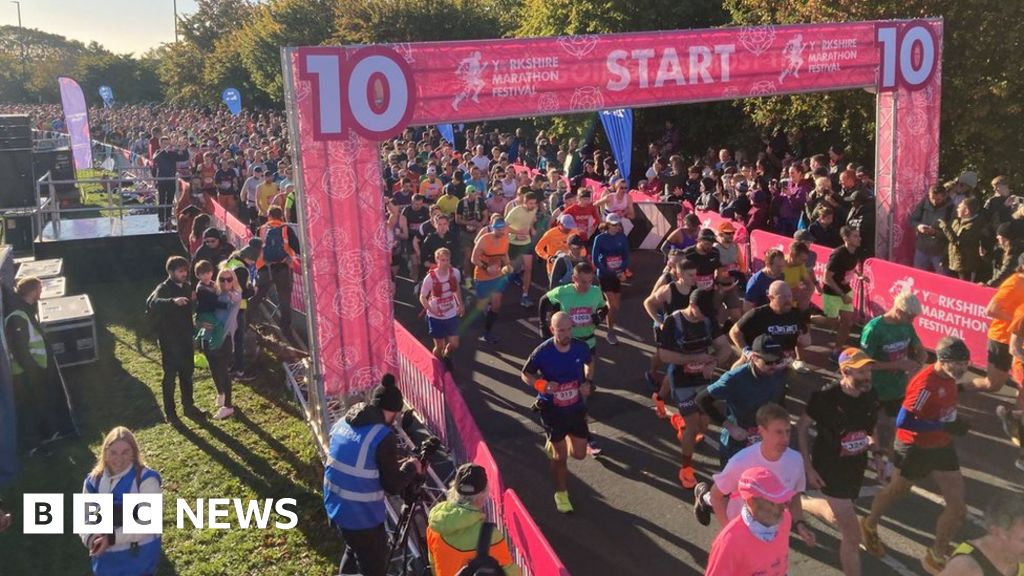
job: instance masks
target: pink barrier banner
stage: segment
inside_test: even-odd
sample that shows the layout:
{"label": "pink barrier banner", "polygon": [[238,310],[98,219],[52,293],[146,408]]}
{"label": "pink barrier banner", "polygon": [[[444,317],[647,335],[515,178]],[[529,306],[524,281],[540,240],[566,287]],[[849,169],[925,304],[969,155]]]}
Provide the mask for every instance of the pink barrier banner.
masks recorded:
{"label": "pink barrier banner", "polygon": [[[766,251],[773,248],[781,250],[784,254],[788,253],[789,247],[794,241],[793,239],[759,230],[755,230],[750,235],[751,275],[763,268],[765,262],[764,257]],[[826,266],[833,249],[812,243],[809,247],[815,256],[813,273],[819,285],[823,285]],[[820,308],[822,307],[822,299],[820,294],[816,293],[812,295],[811,302]],[[855,280],[850,284],[856,296],[858,290],[859,281]]]}
{"label": "pink barrier banner", "polygon": [[569,576],[569,572],[558,558],[551,546],[538,527],[515,492],[510,489],[504,492],[503,507],[504,525],[507,535],[514,544],[518,553],[520,565],[528,569],[530,574],[541,576]]}
{"label": "pink barrier banner", "polygon": [[488,491],[491,501],[495,508],[496,517],[501,518],[503,509],[503,501],[504,485],[499,468],[491,453],[489,448],[485,442],[482,441],[478,443],[472,462],[484,468],[486,472],[488,480]]}
{"label": "pink barrier banner", "polygon": [[[444,441],[448,442],[445,411],[444,369],[440,361],[435,357],[411,334],[396,322],[394,327],[397,340],[402,351],[395,374],[400,388],[408,403],[415,407],[430,430]],[[344,357],[325,360],[329,362],[344,361]]]}
{"label": "pink barrier banner", "polygon": [[214,201],[209,203],[212,210],[212,216],[220,222],[224,227],[229,241],[238,249],[245,247],[252,235],[250,229],[222,206],[219,202]]}
{"label": "pink barrier banner", "polygon": [[736,230],[734,240],[737,244],[746,244],[749,240],[748,232],[744,224],[728,218],[723,217],[719,213],[711,211],[695,211],[701,221],[701,227],[713,229],[717,232],[719,225],[725,222],[731,223]]}
{"label": "pink barrier banner", "polygon": [[484,445],[483,438],[470,411],[450,374],[446,373],[444,377],[445,394],[448,414],[450,415],[452,422],[460,437],[465,451],[467,460],[476,461],[478,447]]}
{"label": "pink barrier banner", "polygon": [[946,336],[954,336],[964,340],[970,350],[972,364],[984,368],[987,362],[987,336],[990,320],[985,311],[996,290],[961,280],[916,269],[872,257],[864,262],[864,274],[866,278],[866,300],[868,316],[878,316],[890,308],[896,296],[902,292],[910,292],[917,296],[923,306],[923,313],[916,318],[915,327],[918,335],[927,349],[934,349],[939,340]]}

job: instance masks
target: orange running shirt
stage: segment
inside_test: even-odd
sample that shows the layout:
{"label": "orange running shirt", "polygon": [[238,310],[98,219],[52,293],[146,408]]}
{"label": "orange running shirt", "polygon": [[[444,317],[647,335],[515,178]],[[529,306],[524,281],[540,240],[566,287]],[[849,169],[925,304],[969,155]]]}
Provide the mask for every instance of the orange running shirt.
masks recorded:
{"label": "orange running shirt", "polygon": [[[1001,284],[992,300],[996,308],[1004,311],[1009,315],[1013,315],[1024,303],[1024,274],[1014,273]],[[1010,326],[1012,322],[1012,317],[1010,321],[993,319],[988,332],[988,339],[1005,344],[1009,343],[1011,332]]]}
{"label": "orange running shirt", "polygon": [[[509,248],[509,239],[508,235],[498,238],[492,233],[488,233],[481,236],[477,243],[482,246],[482,261],[488,265],[494,264],[501,265],[504,258],[507,257]],[[475,265],[474,272],[474,278],[477,280],[492,280],[501,276],[501,272],[495,274],[491,274],[485,269]]]}

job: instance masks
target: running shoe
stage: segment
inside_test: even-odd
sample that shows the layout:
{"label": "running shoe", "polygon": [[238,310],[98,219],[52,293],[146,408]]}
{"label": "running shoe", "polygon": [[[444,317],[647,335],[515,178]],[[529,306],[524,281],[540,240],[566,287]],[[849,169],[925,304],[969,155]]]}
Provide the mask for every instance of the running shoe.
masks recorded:
{"label": "running shoe", "polygon": [[499,341],[498,337],[489,331],[482,334],[481,339],[488,344],[494,345],[498,343]]}
{"label": "running shoe", "polygon": [[509,282],[514,285],[518,287],[523,287],[522,272],[517,272],[512,274],[509,278]]}
{"label": "running shoe", "polygon": [[691,466],[682,466],[679,471],[678,476],[680,482],[683,488],[689,490],[695,488],[698,484],[693,467]]}
{"label": "running shoe", "polygon": [[704,496],[710,492],[710,486],[705,482],[699,482],[694,489],[694,516],[701,525],[705,526],[709,526],[711,522],[711,518],[713,510],[704,501]]}
{"label": "running shoe", "polygon": [[554,493],[554,498],[557,510],[562,513],[572,513],[574,509],[569,499],[569,495],[567,491],[562,491]]}
{"label": "running shoe", "polygon": [[1011,407],[1007,405],[998,405],[995,412],[1001,423],[1003,430],[1006,435],[1016,447],[1021,445],[1020,432],[1021,423],[1013,416]]}
{"label": "running shoe", "polygon": [[596,458],[602,453],[602,449],[599,444],[596,438],[592,437],[587,440],[587,453],[592,457]]}
{"label": "running shoe", "polygon": [[552,460],[556,460],[557,454],[553,445],[548,439],[545,443],[544,448],[546,455]]}
{"label": "running shoe", "polygon": [[922,566],[927,573],[934,575],[941,573],[944,569],[947,561],[944,556],[936,556],[933,550],[929,548],[921,560]]}
{"label": "running shoe", "polygon": [[633,273],[629,268],[626,268],[624,272],[624,274],[627,279],[632,278],[634,274]]}
{"label": "running shoe", "polygon": [[609,331],[607,335],[607,340],[608,344],[613,345],[617,345],[618,343],[618,339],[614,331]]}
{"label": "running shoe", "polygon": [[524,308],[530,308],[535,306],[535,302],[527,296],[521,296],[520,305]]}
{"label": "running shoe", "polygon": [[872,528],[867,525],[867,517],[860,519],[860,527],[862,539],[862,548],[870,554],[877,557],[881,557],[886,555],[886,550],[881,540],[877,531],[877,527]]}
{"label": "running shoe", "polygon": [[801,373],[808,373],[812,371],[806,364],[806,363],[801,360],[794,360],[791,365],[796,372]]}
{"label": "running shoe", "polygon": [[659,419],[663,419],[667,418],[667,413],[665,403],[658,393],[654,392],[651,397],[655,404],[655,408],[656,414]]}
{"label": "running shoe", "polygon": [[235,412],[233,408],[224,406],[221,406],[220,408],[212,418],[219,420],[230,418]]}

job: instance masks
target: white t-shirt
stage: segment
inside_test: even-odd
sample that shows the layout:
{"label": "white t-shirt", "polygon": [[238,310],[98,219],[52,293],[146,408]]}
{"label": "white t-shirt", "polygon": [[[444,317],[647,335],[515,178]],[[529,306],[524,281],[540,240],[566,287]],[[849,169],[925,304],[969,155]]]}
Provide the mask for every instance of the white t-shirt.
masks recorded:
{"label": "white t-shirt", "polygon": [[[461,283],[461,272],[457,269],[451,268],[449,273],[454,279],[454,283],[455,289],[454,293],[450,290],[451,286],[451,282],[448,277],[442,278],[440,274],[436,273],[429,273],[424,277],[420,294],[428,296],[429,300],[436,301],[440,310],[440,314],[435,314],[430,307],[426,312],[429,317],[441,320],[446,320],[457,316],[458,310],[457,302],[455,298]],[[442,293],[439,298],[433,293],[434,287],[434,276],[436,275],[442,284],[441,289]]]}
{"label": "white t-shirt", "polygon": [[723,470],[713,476],[714,483],[722,493],[730,495],[727,511],[727,517],[731,520],[739,515],[743,505],[738,492],[738,484],[741,476],[746,470],[756,467],[763,467],[773,472],[786,487],[799,494],[805,491],[806,487],[805,469],[802,456],[798,451],[788,448],[778,460],[773,462],[769,461],[763,456],[760,442],[743,449],[734,455],[728,462]]}
{"label": "white t-shirt", "polygon": [[477,166],[480,170],[484,172],[488,172],[491,163],[491,159],[485,155],[480,156],[474,156],[471,160],[472,163]]}

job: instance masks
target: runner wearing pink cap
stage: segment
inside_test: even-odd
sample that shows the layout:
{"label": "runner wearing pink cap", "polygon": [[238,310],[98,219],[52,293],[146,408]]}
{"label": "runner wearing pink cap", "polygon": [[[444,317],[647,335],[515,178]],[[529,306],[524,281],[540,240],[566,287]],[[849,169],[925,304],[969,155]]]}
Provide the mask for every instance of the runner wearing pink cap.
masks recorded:
{"label": "runner wearing pink cap", "polygon": [[743,472],[738,484],[739,497],[744,501],[740,515],[731,520],[713,542],[705,576],[737,576],[741,575],[786,576],[788,567],[789,538],[792,520],[788,504],[798,494],[785,486],[773,472],[763,467],[752,467]]}

